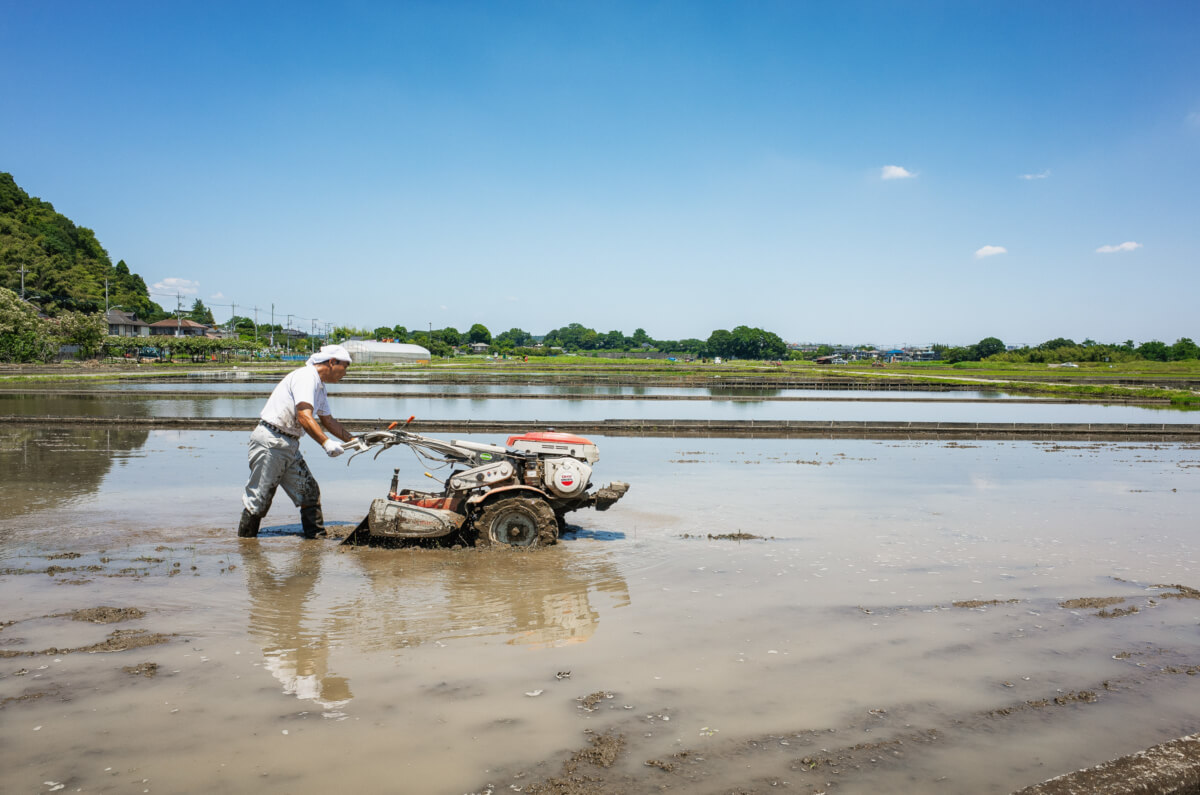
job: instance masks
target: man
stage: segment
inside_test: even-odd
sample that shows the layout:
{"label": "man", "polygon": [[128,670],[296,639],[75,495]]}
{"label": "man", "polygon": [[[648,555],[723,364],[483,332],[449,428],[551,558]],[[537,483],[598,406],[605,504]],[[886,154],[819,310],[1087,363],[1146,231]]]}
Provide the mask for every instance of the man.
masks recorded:
{"label": "man", "polygon": [[329,457],[337,457],[345,451],[342,444],[353,438],[332,415],[328,405],[325,384],[339,382],[345,375],[351,360],[349,353],[341,345],[329,345],[312,355],[304,366],[289,373],[274,389],[260,415],[261,419],[251,435],[249,445],[249,465],[251,472],[243,497],[243,509],[237,535],[244,538],[257,537],[262,517],[268,512],[277,487],[281,487],[300,511],[304,539],[311,539],[325,536],[319,487],[299,451],[300,438],[305,433],[322,446]]}

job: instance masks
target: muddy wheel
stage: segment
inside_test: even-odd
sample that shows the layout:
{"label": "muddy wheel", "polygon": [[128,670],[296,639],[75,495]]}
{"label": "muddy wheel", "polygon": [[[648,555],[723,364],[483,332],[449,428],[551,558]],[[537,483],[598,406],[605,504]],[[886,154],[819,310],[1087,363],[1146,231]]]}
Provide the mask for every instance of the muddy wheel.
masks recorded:
{"label": "muddy wheel", "polygon": [[525,497],[511,497],[496,501],[486,506],[474,522],[478,535],[476,546],[502,545],[525,546],[541,546],[555,543],[558,536],[558,526],[553,509],[543,500]]}

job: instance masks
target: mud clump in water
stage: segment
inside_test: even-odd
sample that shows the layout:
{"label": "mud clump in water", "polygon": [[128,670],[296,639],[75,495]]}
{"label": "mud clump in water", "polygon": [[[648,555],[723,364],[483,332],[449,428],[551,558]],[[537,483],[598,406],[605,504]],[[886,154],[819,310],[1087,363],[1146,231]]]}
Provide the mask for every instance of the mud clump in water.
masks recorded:
{"label": "mud clump in water", "polygon": [[1102,609],[1096,613],[1097,616],[1103,618],[1115,618],[1138,613],[1139,609],[1136,605],[1128,608],[1120,608],[1112,610]]}
{"label": "mud clump in water", "polygon": [[126,608],[120,608],[105,606],[82,609],[67,614],[72,620],[89,622],[101,624],[116,623],[124,621],[140,619],[145,615],[144,611],[134,607]]}
{"label": "mud clump in water", "polygon": [[1167,589],[1175,589],[1176,593],[1166,593],[1160,594],[1164,598],[1193,599],[1200,599],[1200,590],[1183,585],[1173,584],[1169,585],[1165,584],[1155,584],[1152,588]]}
{"label": "mud clump in water", "polygon": [[1125,597],[1088,597],[1059,602],[1059,606],[1066,609],[1081,609],[1104,608],[1121,603],[1125,601]]}
{"label": "mud clump in water", "polygon": [[144,662],[134,666],[125,666],[121,669],[126,673],[133,675],[141,675],[150,678],[156,676],[159,667],[157,663],[153,662]]}
{"label": "mud clump in water", "polygon": [[40,699],[48,695],[54,694],[46,691],[38,691],[36,692],[29,692],[18,696],[8,697],[0,700],[0,709],[11,703],[17,703],[33,701]]}
{"label": "mud clump in water", "polygon": [[585,765],[596,768],[610,768],[617,760],[625,746],[625,735],[611,732],[596,735],[588,731],[590,747],[578,750],[564,763],[562,775],[525,786],[523,791],[535,795],[602,795],[624,790],[612,788],[611,783],[581,767]]}
{"label": "mud clump in water", "polygon": [[958,608],[976,608],[986,606],[1017,603],[1019,599],[1014,599],[1002,600],[995,599],[991,600],[974,600],[956,601],[951,604]]}
{"label": "mud clump in water", "polygon": [[584,710],[591,711],[595,710],[598,703],[603,700],[613,698],[613,694],[605,691],[597,691],[583,698],[579,699],[581,706]]}
{"label": "mud clump in water", "polygon": [[145,630],[115,630],[103,641],[87,646],[72,648],[60,648],[56,647],[35,651],[25,651],[0,649],[0,658],[29,657],[43,655],[58,655],[82,652],[91,653],[104,653],[125,651],[131,649],[166,643],[174,636],[160,633],[150,633]]}
{"label": "mud clump in water", "polygon": [[764,537],[739,531],[734,533],[730,533],[699,535],[684,534],[680,537],[686,539],[730,540],[735,540],[739,541],[746,540],[764,540]]}

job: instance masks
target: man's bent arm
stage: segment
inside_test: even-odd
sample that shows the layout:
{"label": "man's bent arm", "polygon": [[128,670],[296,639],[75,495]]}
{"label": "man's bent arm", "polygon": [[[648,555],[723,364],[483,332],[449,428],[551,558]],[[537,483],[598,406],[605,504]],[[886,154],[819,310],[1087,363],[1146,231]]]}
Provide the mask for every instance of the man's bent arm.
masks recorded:
{"label": "man's bent arm", "polygon": [[350,441],[353,437],[337,419],[331,415],[321,415],[319,418],[321,424],[328,433],[343,441]]}
{"label": "man's bent arm", "polygon": [[343,441],[348,441],[351,437],[336,419],[328,415],[320,417],[320,423],[313,414],[312,405],[302,402],[297,405],[297,420],[312,439],[322,446],[330,436],[335,436]]}

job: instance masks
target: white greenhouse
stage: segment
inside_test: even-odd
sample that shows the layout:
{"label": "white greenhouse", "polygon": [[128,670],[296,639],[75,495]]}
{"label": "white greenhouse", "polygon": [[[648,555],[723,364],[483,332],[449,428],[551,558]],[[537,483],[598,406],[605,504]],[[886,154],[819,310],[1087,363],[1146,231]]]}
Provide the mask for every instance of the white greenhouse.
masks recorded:
{"label": "white greenhouse", "polygon": [[342,343],[356,364],[428,364],[432,355],[425,347],[413,344],[373,341],[375,340],[349,340]]}

